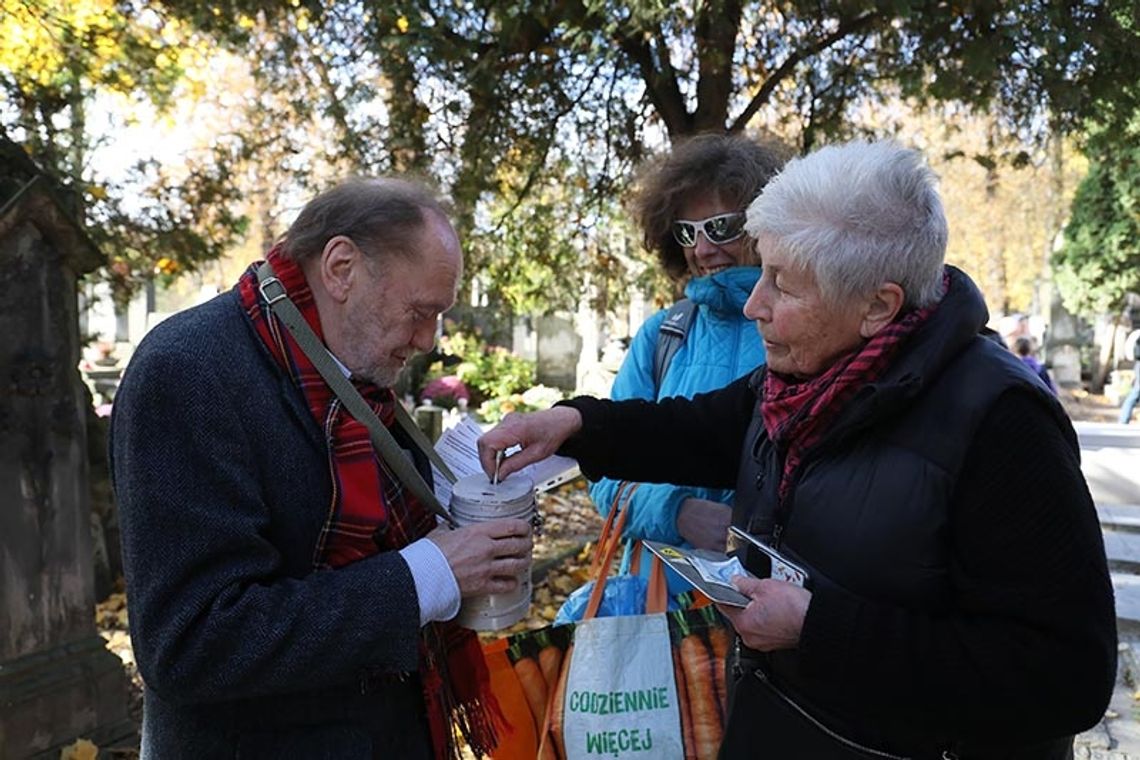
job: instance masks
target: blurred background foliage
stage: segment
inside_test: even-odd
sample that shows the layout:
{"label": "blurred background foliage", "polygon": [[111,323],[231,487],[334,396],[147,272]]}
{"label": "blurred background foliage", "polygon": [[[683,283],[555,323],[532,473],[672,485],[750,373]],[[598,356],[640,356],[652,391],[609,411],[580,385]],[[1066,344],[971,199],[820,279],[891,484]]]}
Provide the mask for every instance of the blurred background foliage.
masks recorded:
{"label": "blurred background foliage", "polygon": [[451,332],[440,339],[440,350],[442,354],[456,357],[461,361],[447,368],[441,361],[432,365],[427,376],[428,381],[452,374],[471,391],[470,403],[473,409],[489,399],[507,397],[524,391],[535,385],[535,362],[517,356],[501,346],[487,345],[477,332],[466,332],[460,329]]}

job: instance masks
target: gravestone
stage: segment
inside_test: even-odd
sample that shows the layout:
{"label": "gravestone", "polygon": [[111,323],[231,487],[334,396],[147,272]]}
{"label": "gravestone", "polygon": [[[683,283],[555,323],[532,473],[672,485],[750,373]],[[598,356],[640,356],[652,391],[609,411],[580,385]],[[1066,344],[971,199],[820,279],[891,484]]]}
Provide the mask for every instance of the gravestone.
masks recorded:
{"label": "gravestone", "polygon": [[1056,383],[1063,387],[1080,387],[1082,378],[1082,372],[1080,348],[1083,339],[1078,321],[1063,305],[1059,295],[1055,292],[1051,303],[1050,314],[1050,327],[1044,350],[1044,355],[1050,367]]}
{"label": "gravestone", "polygon": [[1054,349],[1051,357],[1052,373],[1057,384],[1062,387],[1079,387],[1081,383],[1081,359],[1079,350],[1072,345],[1059,345]]}
{"label": "gravestone", "polygon": [[85,396],[78,370],[77,278],[103,263],[100,255],[50,182],[5,152],[0,161],[0,370],[0,752],[3,758],[58,757],[60,748],[82,736],[102,746],[132,734],[135,728],[129,719],[126,677],[120,660],[106,649],[95,629],[91,521],[86,444]]}
{"label": "gravestone", "polygon": [[536,360],[536,379],[539,384],[570,390],[574,388],[577,382],[577,367],[582,348],[582,340],[577,334],[572,320],[561,316],[551,315],[537,318],[535,322],[535,328],[537,335]]}

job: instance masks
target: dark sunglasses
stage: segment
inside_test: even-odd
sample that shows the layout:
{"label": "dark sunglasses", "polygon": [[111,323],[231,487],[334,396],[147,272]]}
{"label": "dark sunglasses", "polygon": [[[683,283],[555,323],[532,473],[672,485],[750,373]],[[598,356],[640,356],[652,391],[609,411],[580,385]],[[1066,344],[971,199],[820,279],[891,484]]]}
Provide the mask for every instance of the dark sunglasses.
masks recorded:
{"label": "dark sunglasses", "polygon": [[687,220],[675,220],[672,225],[672,233],[677,243],[683,247],[692,247],[696,245],[699,231],[703,231],[707,239],[713,244],[720,245],[731,242],[741,237],[745,234],[744,228],[745,216],[744,212],[733,212],[714,216],[699,221]]}

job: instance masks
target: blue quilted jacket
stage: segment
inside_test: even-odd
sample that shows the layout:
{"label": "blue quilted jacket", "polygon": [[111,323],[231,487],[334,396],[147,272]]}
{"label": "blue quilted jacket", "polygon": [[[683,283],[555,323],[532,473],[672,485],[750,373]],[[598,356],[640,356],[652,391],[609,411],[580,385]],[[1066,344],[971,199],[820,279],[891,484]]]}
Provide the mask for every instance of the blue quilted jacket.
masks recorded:
{"label": "blue quilted jacket", "polygon": [[[611,398],[618,400],[637,398],[652,400],[673,396],[690,397],[698,393],[718,389],[753,370],[765,360],[763,345],[754,323],[743,315],[742,309],[761,272],[757,267],[736,267],[705,277],[691,279],[684,293],[699,305],[685,340],[675,354],[659,388],[654,387],[653,368],[659,328],[668,310],[662,310],[646,321],[636,335],[611,389]],[[686,546],[676,528],[677,514],[682,500],[691,497],[732,504],[733,490],[643,483],[631,500],[625,531],[626,536],[662,541]],[[609,512],[619,481],[604,479],[591,486],[591,496],[602,515]]]}

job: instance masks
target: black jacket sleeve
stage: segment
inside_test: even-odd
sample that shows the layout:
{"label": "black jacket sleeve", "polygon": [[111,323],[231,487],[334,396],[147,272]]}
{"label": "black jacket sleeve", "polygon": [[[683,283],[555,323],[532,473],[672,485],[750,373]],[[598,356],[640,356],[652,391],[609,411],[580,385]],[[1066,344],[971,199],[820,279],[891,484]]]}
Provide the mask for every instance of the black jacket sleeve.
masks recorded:
{"label": "black jacket sleeve", "polygon": [[577,459],[584,474],[592,480],[608,477],[637,481],[724,488],[735,487],[743,442],[757,398],[749,386],[749,376],[745,376],[718,390],[691,398],[671,397],[655,403],[639,399],[616,401],[581,396],[561,403],[577,409],[584,419],[581,431],[565,443],[559,453]]}
{"label": "black jacket sleeve", "polygon": [[946,615],[932,615],[872,602],[826,582],[815,589],[800,640],[801,662],[819,678],[833,679],[837,689],[845,683],[875,683],[865,708],[888,733],[944,739],[959,747],[1015,745],[1048,732],[1060,738],[1093,726],[1102,717],[1116,678],[1116,637],[1113,595],[1097,516],[1079,465],[1079,456],[1049,411],[1021,390],[1006,392],[985,418],[965,463],[953,501],[951,523],[953,597]]}

